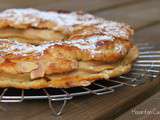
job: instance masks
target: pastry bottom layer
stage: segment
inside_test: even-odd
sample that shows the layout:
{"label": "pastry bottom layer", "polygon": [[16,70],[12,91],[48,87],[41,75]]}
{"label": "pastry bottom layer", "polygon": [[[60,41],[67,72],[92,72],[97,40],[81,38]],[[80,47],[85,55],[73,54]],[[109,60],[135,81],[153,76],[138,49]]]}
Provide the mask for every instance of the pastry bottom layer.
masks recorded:
{"label": "pastry bottom layer", "polygon": [[134,61],[138,56],[138,49],[135,47],[133,47],[129,52],[127,56],[121,61],[114,66],[114,68],[110,69],[105,68],[107,69],[97,72],[90,72],[82,70],[77,70],[72,72],[60,74],[55,74],[48,76],[44,76],[46,77],[32,80],[29,79],[29,75],[25,74],[24,76],[23,74],[17,75],[12,75],[5,73],[1,72],[0,75],[0,86],[1,88],[12,87],[22,89],[31,89],[50,88],[48,87],[55,88],[67,88],[81,86],[87,86],[89,85],[96,80],[98,80],[107,79],[119,76],[126,73],[130,71],[132,67],[132,65]]}
{"label": "pastry bottom layer", "polygon": [[96,80],[108,79],[114,77],[121,75],[130,71],[131,67],[131,64],[127,64],[129,65],[120,65],[114,69],[112,70],[105,70],[99,73],[93,73],[95,74],[90,73],[86,73],[79,71],[74,72],[67,75],[49,76],[48,76],[45,78],[38,79],[30,81],[23,81],[24,77],[23,79],[17,78],[15,76],[15,78],[7,76],[0,76],[0,87],[4,88],[7,87],[11,87],[23,89],[36,89],[52,87],[53,88],[65,88],[81,86],[87,86],[89,85]]}

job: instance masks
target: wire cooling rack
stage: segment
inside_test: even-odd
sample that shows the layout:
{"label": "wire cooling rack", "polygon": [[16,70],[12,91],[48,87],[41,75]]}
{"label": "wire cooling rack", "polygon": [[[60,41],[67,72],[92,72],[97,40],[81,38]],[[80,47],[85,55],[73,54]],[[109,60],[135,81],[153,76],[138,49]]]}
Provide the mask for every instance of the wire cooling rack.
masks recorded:
{"label": "wire cooling rack", "polygon": [[[22,90],[10,88],[0,89],[0,102],[23,102],[24,100],[43,99],[48,99],[49,106],[52,111],[54,115],[60,115],[62,112],[68,100],[70,100],[74,98],[72,97],[78,96],[92,94],[97,95],[101,95],[108,94],[114,92],[117,88],[127,86],[135,87],[139,85],[143,84],[147,81],[152,80],[158,76],[160,72],[160,48],[154,45],[144,44],[140,43],[136,45],[139,47],[140,53],[139,57],[135,64],[130,72],[117,78],[106,80],[97,81],[95,82],[91,85],[86,87],[79,87],[67,89],[51,89],[51,88],[35,90]],[[57,110],[56,108],[55,103],[54,105],[55,101],[61,101],[62,105]]]}

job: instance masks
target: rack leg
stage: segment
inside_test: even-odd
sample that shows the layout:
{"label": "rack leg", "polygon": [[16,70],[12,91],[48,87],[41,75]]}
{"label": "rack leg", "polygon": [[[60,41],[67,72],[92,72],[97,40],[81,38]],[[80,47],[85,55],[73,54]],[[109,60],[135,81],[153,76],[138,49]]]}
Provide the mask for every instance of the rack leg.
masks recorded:
{"label": "rack leg", "polygon": [[[51,110],[54,116],[60,116],[61,115],[63,111],[65,106],[66,106],[67,100],[67,99],[56,101],[53,99],[51,97],[47,91],[48,90],[43,89],[46,94],[48,97],[48,103],[49,107]],[[63,100],[63,103],[59,106],[61,107],[57,107],[56,102],[62,102]]]}

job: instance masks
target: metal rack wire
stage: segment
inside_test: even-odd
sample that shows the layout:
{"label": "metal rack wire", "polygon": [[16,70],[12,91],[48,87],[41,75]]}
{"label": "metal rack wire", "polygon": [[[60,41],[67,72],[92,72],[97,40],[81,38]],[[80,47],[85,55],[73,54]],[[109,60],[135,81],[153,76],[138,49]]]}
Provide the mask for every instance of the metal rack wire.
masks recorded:
{"label": "metal rack wire", "polygon": [[[101,95],[108,94],[113,92],[118,88],[124,86],[129,86],[134,87],[143,84],[148,80],[152,80],[158,76],[160,72],[160,50],[159,48],[154,46],[155,45],[142,44],[140,43],[136,45],[139,46],[140,50],[140,55],[137,61],[134,65],[132,71],[127,74],[120,76],[120,77],[108,80],[97,81],[92,84],[92,85],[85,87],[79,87],[67,89],[51,89],[51,88],[36,90],[21,90],[10,88],[0,89],[0,102],[23,102],[24,100],[35,99],[48,99],[49,106],[52,111],[54,115],[60,115],[62,112],[67,102],[67,100],[71,100],[73,97],[78,96],[92,94],[97,95]],[[61,101],[62,105],[57,110],[54,102],[57,101]]]}

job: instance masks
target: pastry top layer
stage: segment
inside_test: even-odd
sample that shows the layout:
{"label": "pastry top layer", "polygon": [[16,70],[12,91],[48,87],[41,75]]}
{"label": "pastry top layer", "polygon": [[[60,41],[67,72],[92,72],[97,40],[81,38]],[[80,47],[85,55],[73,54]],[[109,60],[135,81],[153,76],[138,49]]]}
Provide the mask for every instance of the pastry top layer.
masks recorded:
{"label": "pastry top layer", "polygon": [[[96,44],[102,44],[106,43],[103,41],[109,41],[108,45],[113,42],[117,39],[124,39],[129,40],[133,32],[129,25],[124,24],[111,21],[108,21],[101,18],[96,17],[90,14],[86,14],[78,12],[63,13],[55,12],[40,11],[35,9],[30,8],[26,9],[9,9],[4,11],[0,13],[0,29],[10,28],[21,29],[28,29],[32,28],[37,29],[49,29],[54,31],[58,31],[68,36],[64,39],[59,41],[54,41],[37,46],[33,45],[23,44],[25,43],[11,42],[7,43],[2,40],[1,41],[1,52],[3,52],[9,54],[19,54],[38,53],[43,53],[46,48],[57,45],[62,45],[60,46],[66,45],[79,48],[83,51],[83,50],[87,50],[94,54],[96,49],[98,45]],[[118,45],[116,49],[121,50],[119,49],[123,46]],[[4,47],[5,45],[3,44],[9,44]]]}
{"label": "pastry top layer", "polygon": [[85,14],[80,12],[76,12],[64,13],[52,11],[40,11],[35,9],[29,8],[27,9],[9,9],[4,11],[0,13],[0,28],[10,27],[24,29],[32,27],[35,28],[43,28],[55,30],[59,31],[64,30],[67,32],[71,32],[75,31],[75,28],[79,27],[88,26],[92,26],[96,27],[96,32],[104,34],[108,36],[118,37],[120,38],[129,39],[132,34],[133,34],[133,30],[127,25],[123,23],[119,23],[111,21],[108,21],[98,17],[96,17],[90,14]]}

